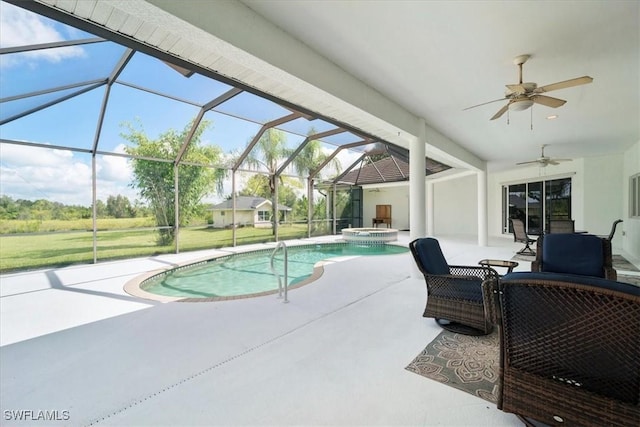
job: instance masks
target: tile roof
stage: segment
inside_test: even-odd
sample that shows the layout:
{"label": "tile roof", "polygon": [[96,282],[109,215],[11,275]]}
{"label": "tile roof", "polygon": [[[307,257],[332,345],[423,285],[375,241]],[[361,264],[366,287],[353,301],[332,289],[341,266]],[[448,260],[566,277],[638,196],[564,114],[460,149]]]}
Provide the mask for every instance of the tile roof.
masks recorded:
{"label": "tile roof", "polygon": [[[375,162],[370,162],[366,164],[362,163],[360,167],[351,171],[338,181],[342,183],[348,183],[354,185],[375,184],[379,183],[405,181],[409,180],[409,163],[396,155],[392,155]],[[426,176],[449,169],[449,166],[443,164],[428,158],[426,160]]]}

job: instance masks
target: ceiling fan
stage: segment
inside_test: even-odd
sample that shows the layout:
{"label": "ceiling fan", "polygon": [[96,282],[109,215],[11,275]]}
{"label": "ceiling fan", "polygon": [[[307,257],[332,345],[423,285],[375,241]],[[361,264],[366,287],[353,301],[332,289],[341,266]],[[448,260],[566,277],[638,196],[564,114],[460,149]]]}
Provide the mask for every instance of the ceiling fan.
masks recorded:
{"label": "ceiling fan", "polygon": [[539,87],[533,82],[523,82],[522,75],[522,66],[530,57],[530,55],[520,55],[515,58],[513,62],[519,67],[519,84],[506,84],[505,97],[473,106],[463,109],[466,110],[499,101],[509,101],[489,120],[494,120],[502,116],[507,110],[516,111],[522,111],[528,109],[535,103],[554,108],[564,105],[566,101],[561,99],[550,97],[542,94],[552,91],[590,83],[593,81],[593,77],[585,76],[576,78]]}
{"label": "ceiling fan", "polygon": [[572,161],[572,159],[558,159],[547,157],[544,153],[544,149],[546,145],[541,145],[541,156],[535,160],[517,163],[515,165],[521,165],[537,163],[542,167],[545,167],[549,165],[557,165],[561,162]]}

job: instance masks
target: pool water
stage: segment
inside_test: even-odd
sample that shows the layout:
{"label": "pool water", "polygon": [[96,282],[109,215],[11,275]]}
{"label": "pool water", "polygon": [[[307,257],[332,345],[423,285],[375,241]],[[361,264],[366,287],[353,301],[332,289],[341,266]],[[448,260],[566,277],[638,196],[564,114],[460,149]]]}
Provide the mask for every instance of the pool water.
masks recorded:
{"label": "pool water", "polygon": [[[177,268],[153,277],[143,282],[140,287],[146,292],[173,297],[198,298],[224,297],[253,294],[277,290],[278,282],[271,270],[270,259],[273,249],[226,256],[189,266]],[[288,282],[290,287],[311,276],[315,264],[319,261],[335,257],[350,256],[399,254],[408,252],[407,248],[395,245],[378,244],[366,245],[343,243],[287,247],[288,259]],[[274,268],[282,277],[284,272],[283,251],[279,250],[275,257]]]}

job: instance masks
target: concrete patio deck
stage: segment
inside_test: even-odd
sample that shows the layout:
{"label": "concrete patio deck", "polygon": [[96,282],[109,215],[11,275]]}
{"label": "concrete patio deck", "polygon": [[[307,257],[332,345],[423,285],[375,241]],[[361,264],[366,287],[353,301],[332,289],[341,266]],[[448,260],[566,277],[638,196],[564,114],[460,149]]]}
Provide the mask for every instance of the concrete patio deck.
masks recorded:
{"label": "concrete patio deck", "polygon": [[[161,303],[130,296],[123,291],[123,285],[133,277],[157,268],[217,254],[212,250],[5,275],[1,276],[0,323],[0,390],[3,425],[169,425],[376,425],[512,426],[521,425],[515,416],[498,411],[495,405],[403,369],[441,330],[433,320],[421,317],[426,295],[423,278],[411,278],[415,268],[410,254],[355,258],[328,264],[320,280],[291,291],[287,305],[273,295],[248,299],[200,303]],[[475,264],[482,258],[510,259],[521,246],[508,238],[491,240],[489,247],[478,247],[472,240],[440,238],[442,247],[450,264]],[[55,414],[59,421],[35,420],[40,410]],[[400,233],[400,243],[409,243],[408,233]],[[521,262],[517,270],[529,270],[529,263]],[[335,241],[335,236],[310,240]]]}

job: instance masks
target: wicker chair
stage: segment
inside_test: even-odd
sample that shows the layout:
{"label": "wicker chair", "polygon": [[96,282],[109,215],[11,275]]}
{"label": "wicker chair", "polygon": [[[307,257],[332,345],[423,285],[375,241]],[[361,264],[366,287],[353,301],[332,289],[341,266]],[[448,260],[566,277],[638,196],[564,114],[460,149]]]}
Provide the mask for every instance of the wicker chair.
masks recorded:
{"label": "wicker chair", "polygon": [[492,329],[492,325],[485,312],[481,284],[486,278],[497,276],[497,272],[489,267],[471,266],[449,266],[442,252],[438,240],[431,238],[420,238],[413,241],[408,245],[418,267],[423,274],[426,282],[427,292],[427,301],[423,316],[435,318],[436,322],[445,329],[455,332],[470,335],[482,335],[490,333]]}
{"label": "wicker chair", "polygon": [[537,243],[537,253],[536,258],[531,265],[531,272],[549,272],[582,275],[600,277],[612,280],[617,280],[617,273],[613,266],[611,241],[597,236],[585,234],[551,234],[544,236],[539,236]]}
{"label": "wicker chair", "polygon": [[498,409],[516,414],[528,425],[536,425],[540,422],[550,426],[640,426],[640,288],[633,285],[593,277],[544,273],[525,273],[517,272],[498,279],[493,278],[483,282],[483,289],[494,320],[500,332],[500,368]]}
{"label": "wicker chair", "polygon": [[528,237],[525,226],[523,221],[519,219],[514,218],[510,219],[512,227],[515,242],[525,243],[525,247],[516,253],[518,254],[529,255],[536,255],[535,251],[529,245],[537,241]]}

